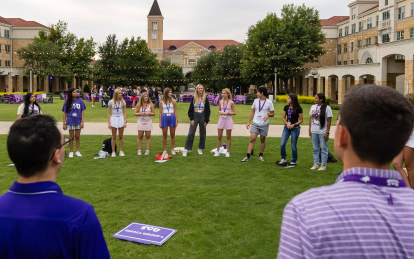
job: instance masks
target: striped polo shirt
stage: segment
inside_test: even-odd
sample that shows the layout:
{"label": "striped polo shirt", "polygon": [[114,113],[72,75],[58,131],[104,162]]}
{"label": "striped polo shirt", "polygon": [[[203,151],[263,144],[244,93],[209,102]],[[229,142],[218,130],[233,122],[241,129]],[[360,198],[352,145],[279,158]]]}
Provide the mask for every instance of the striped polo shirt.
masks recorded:
{"label": "striped polo shirt", "polygon": [[392,183],[396,181],[390,179],[402,179],[397,171],[366,168],[352,168],[341,173],[335,184],[327,186],[311,189],[293,198],[287,205],[284,210],[280,239],[278,258],[414,258],[414,191],[406,187],[390,187],[373,184],[369,182],[344,181],[345,177],[352,175],[361,175],[361,180],[366,176],[374,178],[379,177],[387,179]]}

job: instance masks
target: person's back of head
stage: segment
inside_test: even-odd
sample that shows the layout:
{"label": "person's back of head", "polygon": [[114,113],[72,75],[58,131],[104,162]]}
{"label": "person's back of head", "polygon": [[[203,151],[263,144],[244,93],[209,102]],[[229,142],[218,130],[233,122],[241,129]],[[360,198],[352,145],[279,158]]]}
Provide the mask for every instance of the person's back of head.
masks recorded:
{"label": "person's back of head", "polygon": [[414,113],[412,104],[402,95],[395,90],[387,87],[383,87],[375,85],[363,85],[354,87],[346,95],[340,110],[340,120],[339,124],[345,127],[349,131],[351,138],[352,148],[361,161],[368,162],[378,165],[382,165],[389,164],[396,155],[399,154],[412,132],[413,128]]}
{"label": "person's back of head", "polygon": [[12,160],[19,174],[20,175],[26,178],[32,177],[37,173],[44,171],[47,167],[53,153],[56,149],[60,148],[61,142],[61,135],[56,125],[56,121],[51,116],[45,115],[40,115],[36,116],[29,116],[17,121],[11,126],[7,141],[7,148],[10,159]]}

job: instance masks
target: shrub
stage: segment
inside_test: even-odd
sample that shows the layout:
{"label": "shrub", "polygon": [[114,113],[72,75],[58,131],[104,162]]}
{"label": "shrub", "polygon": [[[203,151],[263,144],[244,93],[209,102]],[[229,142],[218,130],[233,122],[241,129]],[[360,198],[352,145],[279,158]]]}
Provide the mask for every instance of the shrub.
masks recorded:
{"label": "shrub", "polygon": [[[298,99],[300,104],[313,104],[314,102],[314,96],[304,96],[298,95]],[[286,102],[288,95],[277,95],[276,100],[277,98],[277,102],[282,102],[286,103]],[[326,98],[327,103],[330,103],[330,98]]]}
{"label": "shrub", "polygon": [[331,109],[334,110],[340,110],[340,104],[334,104],[330,105]]}

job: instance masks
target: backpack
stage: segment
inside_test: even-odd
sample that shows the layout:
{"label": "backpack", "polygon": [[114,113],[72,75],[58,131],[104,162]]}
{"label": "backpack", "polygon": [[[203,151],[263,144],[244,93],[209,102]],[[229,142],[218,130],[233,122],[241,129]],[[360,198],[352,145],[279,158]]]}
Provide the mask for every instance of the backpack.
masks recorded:
{"label": "backpack", "polygon": [[[109,154],[112,153],[111,138],[107,138],[109,139],[106,139],[103,141],[102,150],[109,153]],[[116,144],[115,143],[115,153],[117,150]]]}

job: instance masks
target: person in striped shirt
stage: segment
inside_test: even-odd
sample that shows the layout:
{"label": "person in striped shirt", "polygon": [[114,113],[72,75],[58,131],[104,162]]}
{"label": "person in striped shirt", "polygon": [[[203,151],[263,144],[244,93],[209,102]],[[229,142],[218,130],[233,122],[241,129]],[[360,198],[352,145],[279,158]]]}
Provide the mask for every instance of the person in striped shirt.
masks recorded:
{"label": "person in striped shirt", "polygon": [[414,258],[414,191],[406,186],[399,172],[390,169],[390,164],[394,157],[402,150],[412,131],[414,116],[413,108],[406,98],[391,88],[372,85],[363,85],[354,88],[348,92],[342,105],[335,135],[334,147],[336,155],[343,163],[343,171],[333,185],[311,189],[293,198],[284,209],[278,254],[278,258]]}

